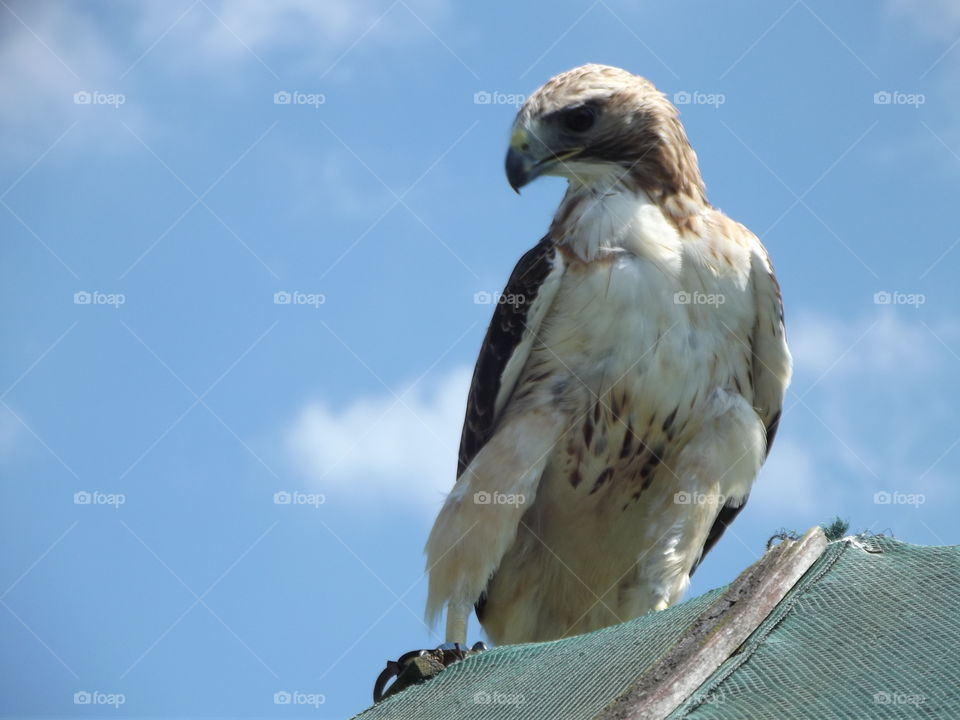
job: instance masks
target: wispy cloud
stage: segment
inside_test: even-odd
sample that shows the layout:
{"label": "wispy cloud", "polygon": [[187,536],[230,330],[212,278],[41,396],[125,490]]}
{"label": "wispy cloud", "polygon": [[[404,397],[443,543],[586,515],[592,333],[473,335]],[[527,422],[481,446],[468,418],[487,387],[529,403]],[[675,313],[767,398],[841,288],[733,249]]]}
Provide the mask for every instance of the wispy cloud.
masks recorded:
{"label": "wispy cloud", "polygon": [[[788,329],[788,337],[796,368],[798,380],[794,388],[801,393],[805,388],[804,382],[815,381],[822,376],[821,383],[835,384],[855,375],[862,377],[864,373],[877,376],[896,375],[903,380],[920,379],[919,374],[943,365],[944,353],[936,349],[937,341],[924,327],[916,310],[908,309],[902,312],[891,309],[872,317],[862,317],[852,321],[809,312],[799,313]],[[910,311],[918,317],[910,319]]]}
{"label": "wispy cloud", "polygon": [[[60,147],[81,146],[87,149],[104,150],[116,145],[113,138],[123,130],[114,120],[119,111],[116,103],[108,105],[109,95],[120,93],[118,77],[122,71],[123,61],[110,47],[101,30],[88,14],[67,3],[8,4],[0,8],[0,96],[0,154],[18,163],[33,161],[63,133],[70,130]],[[123,110],[127,119],[138,111],[126,104],[124,97]],[[85,97],[76,93],[86,93],[91,102],[84,104]]]}
{"label": "wispy cloud", "polygon": [[960,5],[954,0],[886,0],[885,9],[888,15],[895,20],[906,20],[917,30],[923,34],[938,39],[953,38],[960,30]]}
{"label": "wispy cloud", "polygon": [[399,389],[396,396],[385,394],[358,398],[342,408],[336,410],[324,401],[310,402],[303,407],[285,433],[284,442],[290,456],[301,472],[320,492],[346,500],[374,504],[389,510],[397,505],[430,514],[435,512],[455,481],[457,449],[471,373],[469,368],[461,367],[442,376],[425,379],[412,388]]}
{"label": "wispy cloud", "polygon": [[413,38],[422,39],[424,29],[414,18],[413,12],[429,23],[440,22],[449,6],[446,0],[412,0],[401,2],[389,0],[278,0],[268,3],[249,2],[245,0],[183,0],[177,3],[154,0],[142,5],[142,13],[136,25],[136,34],[142,43],[153,43],[160,34],[175,24],[170,34],[177,42],[178,52],[168,67],[195,70],[199,60],[206,71],[215,71],[237,63],[258,64],[267,72],[279,77],[291,68],[323,73],[356,48],[368,55],[372,47],[401,45]]}
{"label": "wispy cloud", "polygon": [[[21,164],[31,162],[69,127],[70,131],[61,146],[100,151],[135,147],[116,119],[142,130],[161,113],[150,112],[153,104],[163,101],[154,73],[215,76],[220,86],[243,91],[249,89],[252,72],[276,84],[276,90],[291,89],[306,75],[320,88],[331,77],[347,73],[357,58],[369,58],[373,50],[425,41],[434,26],[441,27],[448,10],[447,0],[323,0],[279,0],[267,4],[242,0],[152,0],[132,5],[109,19],[95,7],[74,2],[2,3],[0,11],[0,154]],[[76,93],[90,93],[93,102],[77,101]],[[121,105],[108,101],[108,96],[122,95]],[[116,22],[124,28],[120,36],[110,26]]]}
{"label": "wispy cloud", "polygon": [[754,498],[767,507],[794,514],[811,508],[851,509],[869,502],[876,490],[912,489],[945,499],[953,496],[952,483],[933,466],[953,438],[943,432],[954,412],[948,397],[956,388],[956,360],[943,343],[957,342],[957,329],[948,322],[924,322],[917,310],[885,308],[876,315],[849,320],[813,313],[800,313],[791,325],[789,336],[795,362],[795,380],[785,404],[787,408],[779,436]]}

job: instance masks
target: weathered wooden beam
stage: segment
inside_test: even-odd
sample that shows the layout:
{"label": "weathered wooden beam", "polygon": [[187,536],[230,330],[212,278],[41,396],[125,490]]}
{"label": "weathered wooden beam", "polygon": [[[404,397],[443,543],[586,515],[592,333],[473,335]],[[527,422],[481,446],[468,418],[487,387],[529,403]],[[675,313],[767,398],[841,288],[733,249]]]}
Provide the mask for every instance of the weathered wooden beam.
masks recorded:
{"label": "weathered wooden beam", "polygon": [[821,527],[810,528],[798,541],[786,540],[773,548],[740,575],[716,601],[693,622],[688,630],[666,654],[633,682],[620,696],[597,716],[594,720],[662,720],[694,693],[713,672],[739,648],[825,550],[828,543]]}

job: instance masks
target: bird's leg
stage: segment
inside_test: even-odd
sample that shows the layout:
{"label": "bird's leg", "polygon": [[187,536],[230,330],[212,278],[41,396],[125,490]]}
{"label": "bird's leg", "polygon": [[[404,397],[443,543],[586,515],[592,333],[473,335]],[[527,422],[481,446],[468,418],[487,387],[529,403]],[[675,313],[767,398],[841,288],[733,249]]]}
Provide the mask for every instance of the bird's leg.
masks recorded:
{"label": "bird's leg", "polygon": [[[469,655],[486,651],[488,647],[482,642],[477,642],[468,651],[459,644],[445,643],[435,650],[415,650],[404,654],[396,661],[388,660],[385,668],[377,678],[373,692],[373,697],[375,704],[387,696],[414,684],[418,684],[433,677],[450,665],[463,659]],[[387,683],[395,677],[395,681],[388,688]]]}
{"label": "bird's leg", "polygon": [[461,602],[450,602],[447,607],[446,629],[445,636],[446,644],[466,648],[466,634],[469,615],[472,608],[468,604]]}
{"label": "bird's leg", "polygon": [[[478,642],[468,651],[466,644],[466,632],[472,604],[463,602],[449,602],[447,608],[446,641],[434,650],[415,650],[404,654],[396,661],[388,661],[386,667],[377,678],[373,693],[374,703],[379,702],[383,697],[434,676],[446,667],[465,658],[469,653],[484,652],[487,648],[483,642]],[[396,677],[395,682],[387,689],[387,682]]]}

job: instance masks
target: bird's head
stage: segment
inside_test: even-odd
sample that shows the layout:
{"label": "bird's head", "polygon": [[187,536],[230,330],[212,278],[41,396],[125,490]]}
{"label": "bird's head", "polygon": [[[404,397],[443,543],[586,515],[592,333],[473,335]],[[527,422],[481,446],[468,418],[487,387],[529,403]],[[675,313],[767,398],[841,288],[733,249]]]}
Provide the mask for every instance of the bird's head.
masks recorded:
{"label": "bird's head", "polygon": [[621,182],[642,189],[655,199],[666,198],[679,193],[705,202],[704,192],[695,154],[690,146],[674,105],[646,79],[615,67],[591,64],[567,71],[551,79],[528,98],[519,111],[513,125],[506,161],[506,172],[509,183],[516,191],[541,175],[554,175],[568,178],[572,184],[588,185],[598,182]]}

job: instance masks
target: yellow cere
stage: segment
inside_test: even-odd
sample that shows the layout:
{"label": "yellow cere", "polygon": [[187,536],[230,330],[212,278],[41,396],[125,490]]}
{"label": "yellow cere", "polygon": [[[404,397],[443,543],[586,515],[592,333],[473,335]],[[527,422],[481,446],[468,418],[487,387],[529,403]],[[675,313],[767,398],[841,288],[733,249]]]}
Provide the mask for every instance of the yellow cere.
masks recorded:
{"label": "yellow cere", "polygon": [[526,130],[521,127],[518,127],[513,130],[510,141],[510,147],[518,148],[528,142],[528,135]]}

